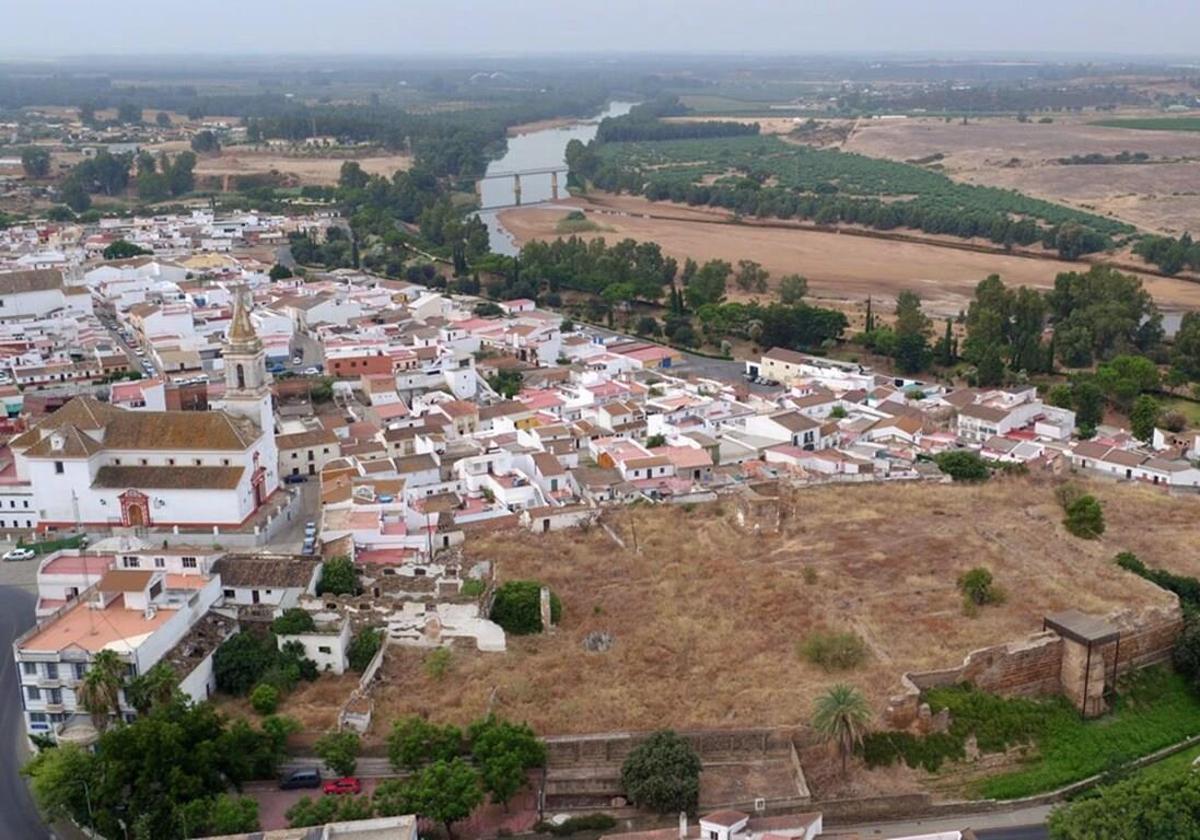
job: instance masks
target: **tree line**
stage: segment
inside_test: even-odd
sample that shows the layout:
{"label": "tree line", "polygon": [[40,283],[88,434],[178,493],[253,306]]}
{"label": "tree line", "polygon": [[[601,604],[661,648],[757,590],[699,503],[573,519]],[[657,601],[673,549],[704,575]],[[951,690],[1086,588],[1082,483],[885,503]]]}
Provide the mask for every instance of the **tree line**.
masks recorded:
{"label": "tree line", "polygon": [[759,134],[760,124],[732,121],[709,121],[665,122],[662,117],[681,116],[690,113],[690,109],[683,105],[677,97],[668,96],[654,99],[634,106],[627,115],[604,118],[598,126],[597,140],[601,142],[675,140],[742,136]]}

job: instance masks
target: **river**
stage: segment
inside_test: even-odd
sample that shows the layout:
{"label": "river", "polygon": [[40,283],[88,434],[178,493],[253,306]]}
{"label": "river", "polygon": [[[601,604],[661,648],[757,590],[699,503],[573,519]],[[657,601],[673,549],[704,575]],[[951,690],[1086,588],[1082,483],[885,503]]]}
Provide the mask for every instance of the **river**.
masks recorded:
{"label": "river", "polygon": [[[601,119],[627,114],[635,103],[614,101],[594,117],[564,126],[522,133],[508,139],[506,153],[489,164],[487,173],[540,169],[565,165],[565,150],[568,143],[576,139],[586,143],[595,138]],[[480,181],[481,208],[503,207],[513,204],[513,181],[510,177]],[[478,214],[488,227],[491,250],[506,255],[516,255],[518,250],[512,237],[499,223],[498,210],[483,209]],[[552,176],[547,173],[521,177],[522,206],[546,202],[552,199]],[[559,196],[567,196],[565,173],[559,173]]]}

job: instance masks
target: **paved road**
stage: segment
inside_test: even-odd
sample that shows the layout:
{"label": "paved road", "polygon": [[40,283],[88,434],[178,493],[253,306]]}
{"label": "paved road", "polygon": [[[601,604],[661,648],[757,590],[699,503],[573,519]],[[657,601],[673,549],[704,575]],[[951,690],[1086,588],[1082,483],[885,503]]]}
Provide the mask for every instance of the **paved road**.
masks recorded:
{"label": "paved road", "polygon": [[1049,836],[1046,826],[1040,825],[1028,826],[986,830],[976,832],[977,837],[981,840],[1048,840]]}
{"label": "paved road", "polygon": [[18,771],[26,756],[17,671],[11,652],[13,639],[34,623],[34,597],[27,589],[10,586],[0,586],[0,742],[3,746],[0,755],[0,837],[36,840],[53,836],[38,812],[26,783]]}
{"label": "paved road", "polygon": [[853,830],[866,840],[925,835],[971,827],[981,840],[1046,840],[1049,836],[1044,824],[1047,816],[1051,810],[1051,806],[1034,806],[987,813],[915,819],[903,821],[893,821],[851,826],[839,826],[838,830]]}

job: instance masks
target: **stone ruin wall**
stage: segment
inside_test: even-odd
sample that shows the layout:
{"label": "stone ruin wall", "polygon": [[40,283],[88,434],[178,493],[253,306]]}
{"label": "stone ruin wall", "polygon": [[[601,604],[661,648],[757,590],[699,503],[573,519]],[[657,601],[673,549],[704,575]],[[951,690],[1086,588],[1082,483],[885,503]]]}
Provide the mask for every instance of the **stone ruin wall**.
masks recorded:
{"label": "stone ruin wall", "polygon": [[[1062,639],[1051,630],[1032,634],[1024,639],[972,651],[959,666],[940,670],[904,673],[901,677],[902,691],[890,699],[883,718],[889,726],[899,729],[911,728],[920,718],[920,694],[925,689],[968,682],[985,691],[1005,696],[1033,696],[1064,692],[1064,662],[1072,673],[1082,669],[1073,667],[1067,648],[1079,646]],[[1169,661],[1173,646],[1183,627],[1182,613],[1176,604],[1169,608],[1148,609],[1138,613],[1120,612],[1107,617],[1121,628],[1119,674]],[[1115,644],[1096,651],[1110,672],[1117,652]]]}

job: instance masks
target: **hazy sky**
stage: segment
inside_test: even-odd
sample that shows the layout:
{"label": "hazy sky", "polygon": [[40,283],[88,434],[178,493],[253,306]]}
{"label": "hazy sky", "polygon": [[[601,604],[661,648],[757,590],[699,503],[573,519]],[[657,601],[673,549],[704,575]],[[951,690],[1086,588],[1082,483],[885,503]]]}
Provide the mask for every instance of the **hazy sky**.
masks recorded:
{"label": "hazy sky", "polygon": [[944,52],[1200,54],[1200,0],[1008,0],[999,3],[980,0],[201,0],[123,0],[115,5],[86,0],[0,0],[0,58],[40,55],[206,53],[370,53],[396,55],[431,52],[504,54],[585,51],[864,52]]}

